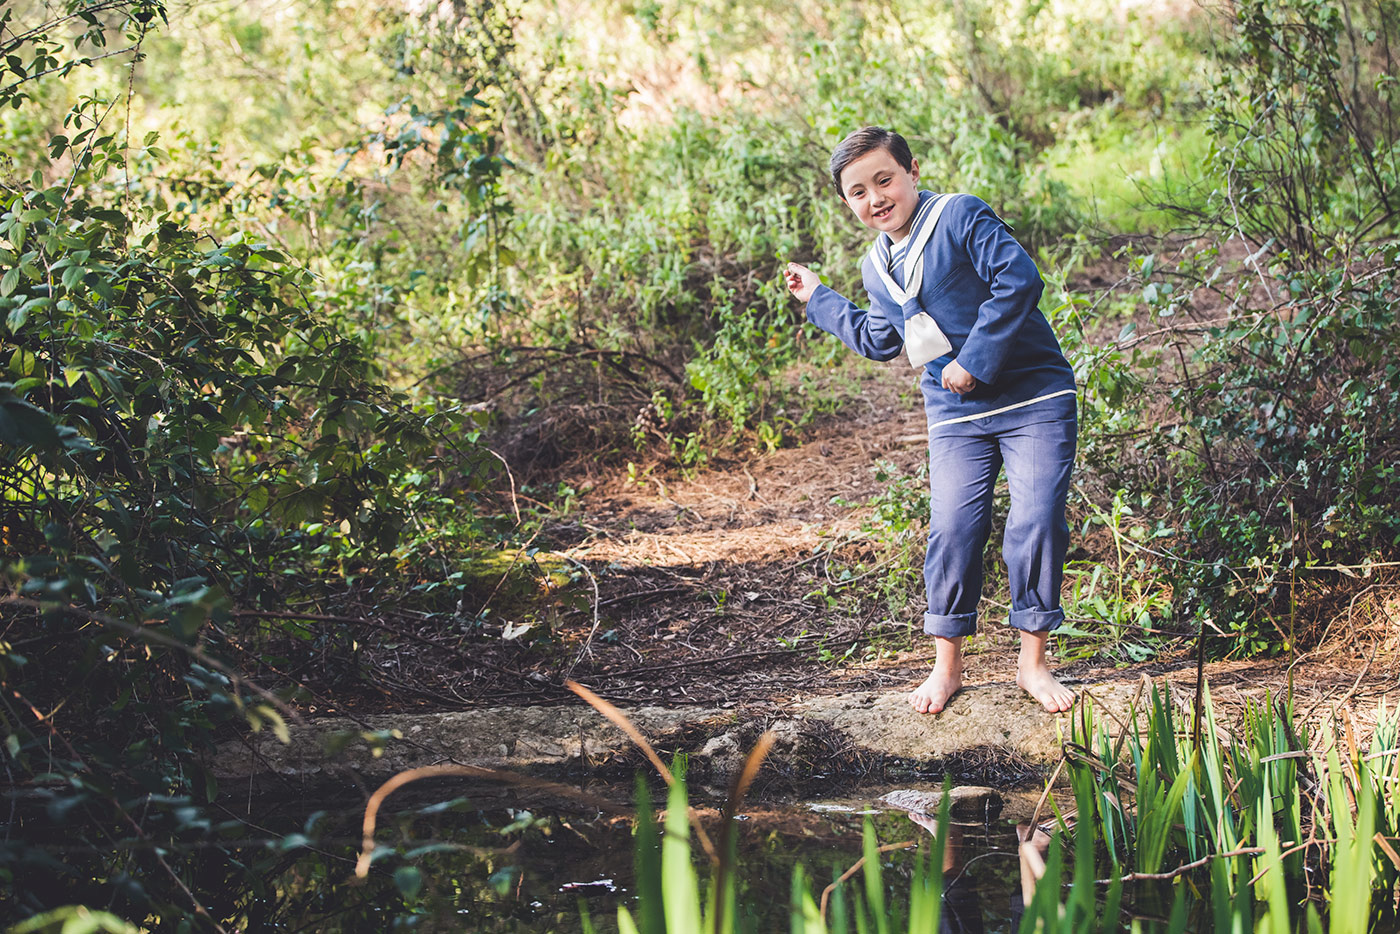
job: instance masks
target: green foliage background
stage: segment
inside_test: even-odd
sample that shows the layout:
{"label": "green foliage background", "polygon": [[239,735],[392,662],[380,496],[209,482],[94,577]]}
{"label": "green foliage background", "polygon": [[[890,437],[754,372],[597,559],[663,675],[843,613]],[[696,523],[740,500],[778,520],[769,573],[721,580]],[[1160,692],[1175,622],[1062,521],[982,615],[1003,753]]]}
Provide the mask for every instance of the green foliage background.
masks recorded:
{"label": "green foliage background", "polygon": [[[64,901],[122,905],[128,917],[212,921],[185,883],[194,865],[160,842],[212,831],[205,808],[218,792],[197,754],[236,729],[280,729],[300,697],[251,685],[245,659],[273,671],[311,653],[353,680],[360,646],[353,632],[308,627],[293,611],[310,603],[412,612],[460,641],[483,637],[483,570],[534,541],[551,496],[538,488],[522,512],[517,487],[576,457],[649,461],[692,472],[740,448],[777,449],[844,401],[855,362],[803,321],[777,275],[789,258],[812,262],[835,287],[852,293],[865,236],[833,195],[822,167],[833,143],[861,123],[885,123],[907,135],[935,188],[977,192],[1012,223],[1051,281],[1044,303],[1083,384],[1083,524],[1111,542],[1074,590],[1087,635],[1115,644],[1149,625],[1203,633],[1214,652],[1274,652],[1315,635],[1323,619],[1305,608],[1355,594],[1354,580],[1396,561],[1400,527],[1392,504],[1399,408],[1396,98],[1400,13],[1391,1],[1244,0],[1215,11],[1149,5],[959,2],[914,10],[893,4],[638,3],[389,5],[219,2],[175,9],[147,0],[2,2],[0,15],[0,669],[7,780],[39,833],[74,832],[90,850],[61,862],[17,833],[0,845],[6,908],[25,916]],[[895,484],[876,506],[869,534],[883,549],[918,549],[918,487]],[[214,913],[231,924],[248,908],[233,897]],[[1115,270],[1113,287],[1080,289],[1100,269]]]}

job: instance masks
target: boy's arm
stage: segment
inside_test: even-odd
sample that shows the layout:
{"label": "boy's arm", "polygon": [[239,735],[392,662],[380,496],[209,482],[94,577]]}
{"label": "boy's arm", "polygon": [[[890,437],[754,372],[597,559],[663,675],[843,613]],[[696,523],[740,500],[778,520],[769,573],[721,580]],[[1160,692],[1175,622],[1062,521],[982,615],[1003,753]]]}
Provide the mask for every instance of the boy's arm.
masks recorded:
{"label": "boy's arm", "polygon": [[806,318],[821,329],[835,336],[856,353],[873,360],[886,361],[898,356],[903,346],[903,339],[886,317],[873,307],[865,310],[817,280],[815,274],[796,264],[790,264],[788,275],[789,288],[799,300],[806,296]]}
{"label": "boy's arm", "polygon": [[977,319],[955,361],[982,384],[993,383],[1000,374],[1025,320],[1038,305],[1044,286],[1034,262],[1010,233],[1004,223],[985,202],[972,196],[966,196],[975,204],[967,221],[963,241],[975,271],[990,287],[992,296],[979,307]]}

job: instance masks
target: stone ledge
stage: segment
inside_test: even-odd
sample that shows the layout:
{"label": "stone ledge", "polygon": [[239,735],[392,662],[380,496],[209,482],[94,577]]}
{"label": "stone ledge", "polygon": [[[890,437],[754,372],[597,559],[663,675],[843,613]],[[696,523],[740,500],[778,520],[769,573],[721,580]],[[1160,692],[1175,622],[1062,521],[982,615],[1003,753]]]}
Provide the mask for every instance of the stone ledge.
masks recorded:
{"label": "stone ledge", "polygon": [[[1045,766],[1054,763],[1069,726],[1068,716],[1048,714],[1013,685],[995,684],[964,688],[945,712],[934,716],[913,714],[903,693],[856,693],[812,698],[785,708],[748,711],[695,708],[641,707],[623,711],[660,750],[687,755],[690,772],[699,782],[722,788],[762,728],[778,733],[770,763],[797,776],[805,771],[819,778],[838,777],[844,761],[896,760],[915,770],[939,771],[942,761],[971,751]],[[380,780],[400,771],[427,765],[450,763],[513,771],[540,777],[574,776],[610,770],[631,772],[639,760],[632,743],[623,732],[581,702],[571,707],[507,707],[433,714],[370,716],[361,723],[332,717],[290,725],[291,742],[283,745],[265,731],[219,747],[211,766],[215,776],[223,780],[267,776]],[[1122,720],[1138,683],[1107,682],[1090,686],[1098,709]]]}

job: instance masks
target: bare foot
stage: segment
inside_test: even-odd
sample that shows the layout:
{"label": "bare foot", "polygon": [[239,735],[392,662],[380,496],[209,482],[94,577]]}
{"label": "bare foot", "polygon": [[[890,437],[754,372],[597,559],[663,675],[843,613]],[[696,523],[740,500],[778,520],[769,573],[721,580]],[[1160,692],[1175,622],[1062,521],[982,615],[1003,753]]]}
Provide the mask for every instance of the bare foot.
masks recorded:
{"label": "bare foot", "polygon": [[1049,634],[1045,632],[1023,632],[1021,634],[1021,644],[1018,662],[1017,683],[1048,711],[1053,713],[1069,711],[1074,701],[1074,693],[1055,678],[1048,667],[1046,653]]}
{"label": "bare foot", "polygon": [[1064,712],[1070,710],[1075,698],[1074,693],[1055,678],[1042,659],[1038,665],[1028,665],[1023,662],[1018,668],[1017,683],[1049,712]]}
{"label": "bare foot", "polygon": [[951,698],[962,686],[961,665],[956,667],[935,665],[934,670],[923,683],[910,694],[909,701],[918,713],[939,713],[944,709]]}

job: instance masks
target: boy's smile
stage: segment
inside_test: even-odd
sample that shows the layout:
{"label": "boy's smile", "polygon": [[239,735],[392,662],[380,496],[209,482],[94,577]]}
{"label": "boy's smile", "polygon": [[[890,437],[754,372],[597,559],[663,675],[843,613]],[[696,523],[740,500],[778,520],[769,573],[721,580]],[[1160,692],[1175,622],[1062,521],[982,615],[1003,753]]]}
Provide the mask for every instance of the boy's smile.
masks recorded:
{"label": "boy's smile", "polygon": [[905,170],[888,150],[882,147],[865,154],[854,160],[843,169],[840,176],[843,199],[864,226],[887,233],[895,243],[908,235],[918,204],[918,162],[914,160],[909,170]]}

